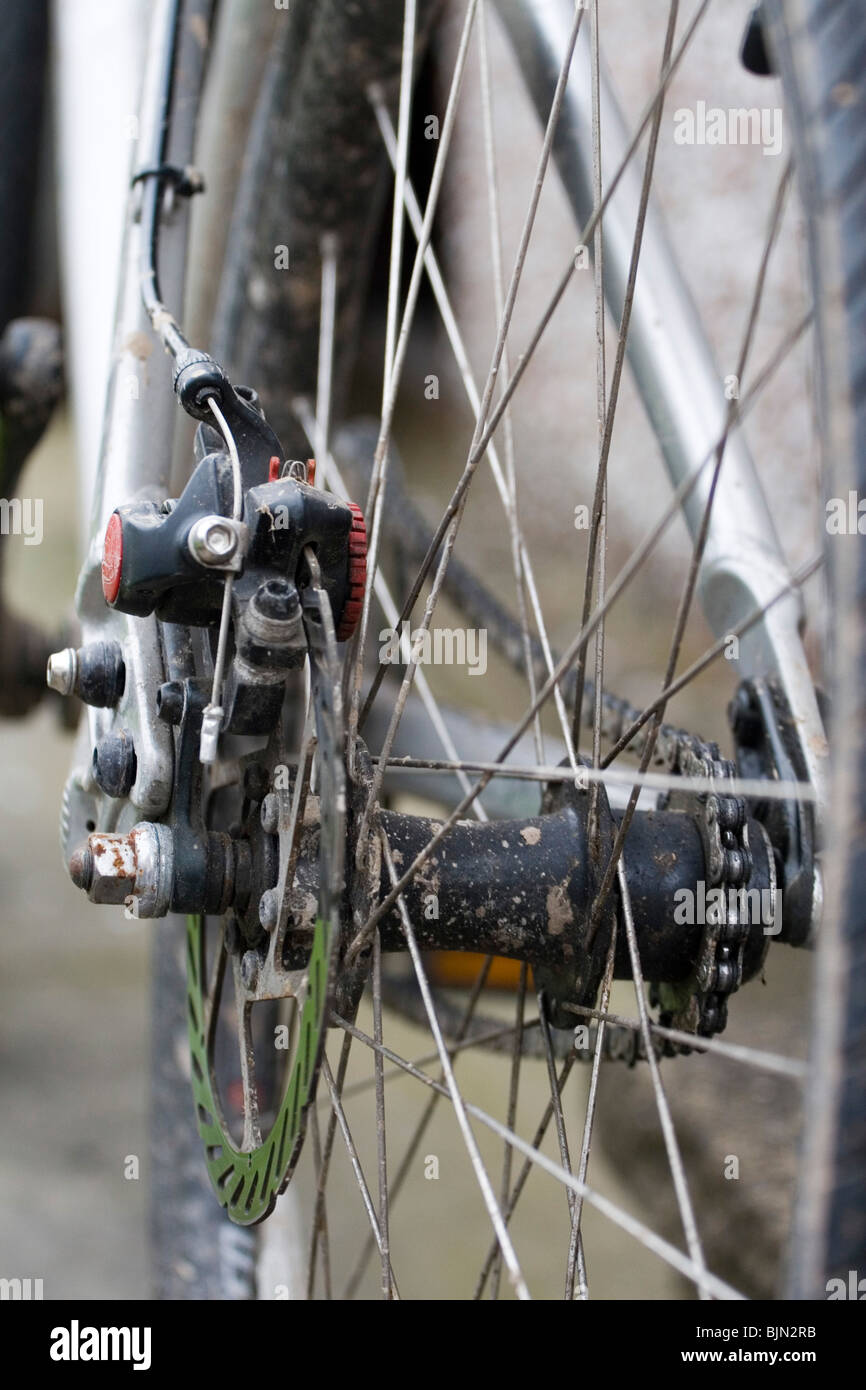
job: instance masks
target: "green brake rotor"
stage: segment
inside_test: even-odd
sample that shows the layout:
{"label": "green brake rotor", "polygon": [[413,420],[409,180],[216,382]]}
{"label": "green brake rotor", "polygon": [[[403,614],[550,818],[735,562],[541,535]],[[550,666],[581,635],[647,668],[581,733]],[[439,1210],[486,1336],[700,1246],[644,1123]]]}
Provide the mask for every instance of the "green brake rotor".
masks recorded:
{"label": "green brake rotor", "polygon": [[301,1152],[309,1107],[313,1101],[327,1030],[327,1014],[336,964],[343,871],[346,800],[340,672],[333,621],[327,593],[316,586],[304,595],[305,621],[309,645],[318,750],[321,821],[319,840],[319,907],[308,966],[308,982],[297,1030],[297,1045],[282,1100],[272,1128],[261,1144],[248,1151],[239,1149],[229,1135],[218,1096],[211,1053],[217,1009],[208,1035],[207,984],[205,976],[204,920],[200,915],[187,917],[187,993],[192,1082],[198,1130],[204,1146],[207,1169],[216,1197],[234,1223],[249,1226],[267,1218],[288,1182]]}
{"label": "green brake rotor", "polygon": [[321,917],[317,918],[309,967],[309,988],[300,1016],[299,1040],[286,1089],[274,1124],[264,1142],[250,1153],[238,1150],[229,1138],[222,1120],[209,1059],[205,1026],[205,986],[202,978],[204,957],[204,923],[200,915],[187,917],[187,991],[193,1092],[199,1133],[205,1148],[206,1165],[215,1193],[232,1221],[241,1225],[252,1225],[268,1216],[293,1170],[302,1146],[307,1110],[314,1097],[326,1029],[325,1015],[332,950],[333,927]]}

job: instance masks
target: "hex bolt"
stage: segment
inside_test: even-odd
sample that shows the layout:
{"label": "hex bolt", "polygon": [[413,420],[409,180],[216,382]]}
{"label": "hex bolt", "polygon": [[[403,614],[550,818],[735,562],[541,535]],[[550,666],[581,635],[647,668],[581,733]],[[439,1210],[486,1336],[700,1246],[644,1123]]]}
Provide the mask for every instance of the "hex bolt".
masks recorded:
{"label": "hex bolt", "polygon": [[125,729],[101,739],[94,749],[93,756],[93,774],[97,783],[107,795],[117,798],[128,796],[135,781],[137,762],[132,735]]}
{"label": "hex bolt", "polygon": [[267,889],[262,895],[259,904],[259,920],[263,929],[270,934],[276,927],[279,915],[279,895],[277,889]]}
{"label": "hex bolt", "polygon": [[295,585],[284,578],[273,578],[262,584],[254,596],[254,604],[264,616],[270,619],[284,621],[292,617],[300,609],[300,599]]}
{"label": "hex bolt", "polygon": [[258,983],[260,962],[257,952],[253,950],[247,950],[244,955],[241,962],[241,976],[244,987],[250,991],[254,991]]}
{"label": "hex bolt", "polygon": [[229,519],[215,515],[199,518],[191,528],[188,537],[188,547],[194,559],[206,566],[225,565],[233,558],[238,546],[238,535]]}
{"label": "hex bolt", "polygon": [[279,797],[274,793],[269,793],[262,802],[260,814],[262,827],[269,834],[277,834],[279,827]]}
{"label": "hex bolt", "polygon": [[285,578],[278,577],[267,580],[259,586],[252,598],[243,617],[242,648],[245,638],[253,652],[262,646],[282,650],[288,653],[306,646],[303,634],[303,614],[298,592],[294,584]]}

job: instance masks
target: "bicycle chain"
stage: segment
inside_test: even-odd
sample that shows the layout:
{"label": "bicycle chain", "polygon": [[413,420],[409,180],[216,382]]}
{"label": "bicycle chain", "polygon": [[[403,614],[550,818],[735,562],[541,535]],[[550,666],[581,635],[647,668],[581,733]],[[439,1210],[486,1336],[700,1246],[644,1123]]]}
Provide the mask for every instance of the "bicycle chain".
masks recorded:
{"label": "bicycle chain", "polygon": [[[723,1031],[727,1021],[727,999],[741,985],[743,955],[750,928],[747,914],[741,914],[738,890],[748,881],[752,867],[747,825],[748,813],[745,798],[725,793],[724,787],[736,779],[736,763],[722,758],[717,745],[663,723],[659,731],[652,757],[653,767],[678,777],[710,779],[720,787],[718,791],[699,793],[688,791],[668,793],[663,803],[667,808],[690,813],[698,823],[704,844],[708,897],[710,889],[721,890],[723,908],[720,914],[709,908],[694,976],[685,987],[655,986],[653,1001],[661,1006],[660,1023],[664,1026],[708,1037]],[[602,735],[614,744],[640,713],[624,699],[604,691],[603,695]],[[648,721],[627,745],[629,751],[641,756],[652,724]],[[667,1043],[665,1051],[687,1050]]]}

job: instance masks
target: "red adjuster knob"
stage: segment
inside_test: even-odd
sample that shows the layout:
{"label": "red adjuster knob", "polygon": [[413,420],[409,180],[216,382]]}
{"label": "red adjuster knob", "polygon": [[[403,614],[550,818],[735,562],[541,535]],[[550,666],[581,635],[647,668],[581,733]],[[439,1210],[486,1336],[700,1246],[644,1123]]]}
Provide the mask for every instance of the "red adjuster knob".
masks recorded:
{"label": "red adjuster knob", "polygon": [[366,578],[367,537],[365,520],[362,511],[357,504],[350,502],[349,506],[352,512],[352,519],[348,540],[348,594],[336,630],[337,640],[346,641],[353,635],[362,612]]}
{"label": "red adjuster knob", "polygon": [[123,556],[123,530],[120,515],[115,511],[109,519],[105,534],[101,572],[103,592],[107,602],[112,605],[117,598],[121,583]]}

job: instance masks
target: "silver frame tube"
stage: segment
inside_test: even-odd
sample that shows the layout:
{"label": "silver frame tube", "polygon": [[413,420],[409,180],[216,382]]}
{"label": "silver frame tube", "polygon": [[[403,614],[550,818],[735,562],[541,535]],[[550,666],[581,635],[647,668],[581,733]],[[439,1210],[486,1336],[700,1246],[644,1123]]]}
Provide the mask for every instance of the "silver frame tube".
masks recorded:
{"label": "silver frame tube", "polygon": [[[715,362],[691,296],[678,267],[662,218],[650,199],[627,345],[628,360],[674,487],[682,483],[712,449],[725,425],[724,379]],[[713,508],[698,590],[706,618],[719,638],[775,595],[790,579],[772,516],[741,429],[732,430],[728,439]],[[793,710],[801,753],[821,809],[826,795],[826,740],[800,635],[803,615],[799,594],[780,600],[739,642],[739,670],[743,677],[776,676]],[[573,20],[574,0],[495,0],[533,103],[542,120],[546,120]],[[592,211],[592,119],[589,26],[584,23],[577,41],[554,149],[559,174],[579,224],[585,225]],[[620,323],[640,194],[641,167],[634,159],[624,174],[602,218],[606,302],[616,322]],[[602,167],[610,171],[619,168],[630,138],[606,72],[602,74]],[[710,472],[706,469],[684,505],[685,518],[693,537],[697,532],[708,495]]]}

